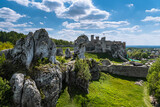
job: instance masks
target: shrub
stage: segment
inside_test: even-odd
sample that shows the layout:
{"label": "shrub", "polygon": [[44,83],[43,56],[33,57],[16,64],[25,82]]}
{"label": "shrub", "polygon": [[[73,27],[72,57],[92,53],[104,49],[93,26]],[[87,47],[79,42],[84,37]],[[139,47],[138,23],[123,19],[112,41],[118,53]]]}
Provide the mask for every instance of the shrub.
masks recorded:
{"label": "shrub", "polygon": [[1,107],[8,106],[8,107],[11,106],[12,102],[12,97],[11,96],[13,95],[10,85],[9,87],[9,82],[6,80],[5,79],[3,80],[1,76],[0,79],[0,105]]}
{"label": "shrub", "polygon": [[158,58],[155,63],[151,66],[148,73],[147,78],[149,89],[150,94],[154,95],[157,99],[159,103],[160,101],[160,58]]}
{"label": "shrub", "polygon": [[77,73],[77,77],[79,77],[85,80],[90,80],[91,78],[90,69],[89,71],[89,66],[86,60],[84,60],[76,58],[75,67],[74,71]]}
{"label": "shrub", "polygon": [[60,61],[59,62],[63,64],[66,63],[66,59],[64,57],[60,56],[56,56],[56,60]]}

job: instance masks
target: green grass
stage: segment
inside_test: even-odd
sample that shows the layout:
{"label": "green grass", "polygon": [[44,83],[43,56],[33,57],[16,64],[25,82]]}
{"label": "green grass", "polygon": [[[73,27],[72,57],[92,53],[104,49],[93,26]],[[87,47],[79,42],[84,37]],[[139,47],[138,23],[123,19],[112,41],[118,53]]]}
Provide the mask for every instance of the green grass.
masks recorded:
{"label": "green grass", "polygon": [[116,59],[110,56],[109,54],[105,53],[85,53],[85,57],[88,58],[92,58],[96,60],[97,61],[99,61],[103,59],[108,59],[114,63],[122,63],[124,62],[120,59],[116,58]]}
{"label": "green grass", "polygon": [[85,94],[81,93],[75,88],[70,92],[73,94],[69,94],[68,87],[64,89],[64,90],[61,94],[59,99],[58,100],[57,107],[151,107],[149,99],[149,96],[147,91],[146,84],[142,85],[144,86],[140,86],[133,84],[135,83],[134,79],[126,78],[119,78],[116,76],[111,75],[109,74],[101,73],[101,77],[99,81],[93,81],[90,83],[89,90],[89,94]]}

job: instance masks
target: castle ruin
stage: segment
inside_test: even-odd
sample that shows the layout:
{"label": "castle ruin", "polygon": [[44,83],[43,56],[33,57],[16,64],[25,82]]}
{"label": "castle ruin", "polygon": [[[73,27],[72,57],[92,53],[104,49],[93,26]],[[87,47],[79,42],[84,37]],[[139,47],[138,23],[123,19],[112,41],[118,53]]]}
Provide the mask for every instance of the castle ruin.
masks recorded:
{"label": "castle ruin", "polygon": [[94,35],[91,35],[91,41],[89,41],[89,42],[86,46],[86,51],[89,52],[103,53],[112,51],[113,47],[117,46],[120,47],[122,47],[125,51],[126,45],[126,43],[124,42],[118,41],[114,41],[104,40],[107,38],[103,37],[102,37],[100,41],[99,36],[96,36],[96,39],[94,39]]}

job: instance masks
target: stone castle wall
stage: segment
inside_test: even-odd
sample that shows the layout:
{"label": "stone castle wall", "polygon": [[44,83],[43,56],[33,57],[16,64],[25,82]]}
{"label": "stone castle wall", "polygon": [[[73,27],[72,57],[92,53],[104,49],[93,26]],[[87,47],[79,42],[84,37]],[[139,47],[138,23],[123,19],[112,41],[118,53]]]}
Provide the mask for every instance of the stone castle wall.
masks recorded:
{"label": "stone castle wall", "polygon": [[146,75],[147,77],[149,67],[139,66],[129,66],[115,65],[111,65],[107,66],[100,66],[101,71],[106,72],[104,73],[109,73],[119,75],[131,77],[135,77],[146,78]]}

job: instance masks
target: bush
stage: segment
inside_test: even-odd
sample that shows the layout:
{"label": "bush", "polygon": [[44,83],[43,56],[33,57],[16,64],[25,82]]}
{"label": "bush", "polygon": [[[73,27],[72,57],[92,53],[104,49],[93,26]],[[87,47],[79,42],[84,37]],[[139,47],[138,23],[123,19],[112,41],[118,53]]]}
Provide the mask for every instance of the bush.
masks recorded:
{"label": "bush", "polygon": [[60,61],[59,62],[63,64],[66,63],[66,59],[64,57],[60,56],[56,56],[56,60]]}
{"label": "bush", "polygon": [[77,73],[77,77],[79,77],[85,80],[90,80],[91,78],[90,69],[89,71],[89,66],[86,60],[84,60],[76,58],[75,67],[74,71]]}
{"label": "bush", "polygon": [[160,101],[160,58],[158,59],[157,59],[155,63],[151,66],[148,73],[147,78],[149,89],[150,94],[154,95],[156,97],[159,103]]}
{"label": "bush", "polygon": [[12,97],[11,96],[13,95],[10,85],[9,87],[9,82],[6,80],[5,79],[3,80],[1,76],[0,78],[0,106],[2,107],[6,106],[10,107],[12,104]]}

